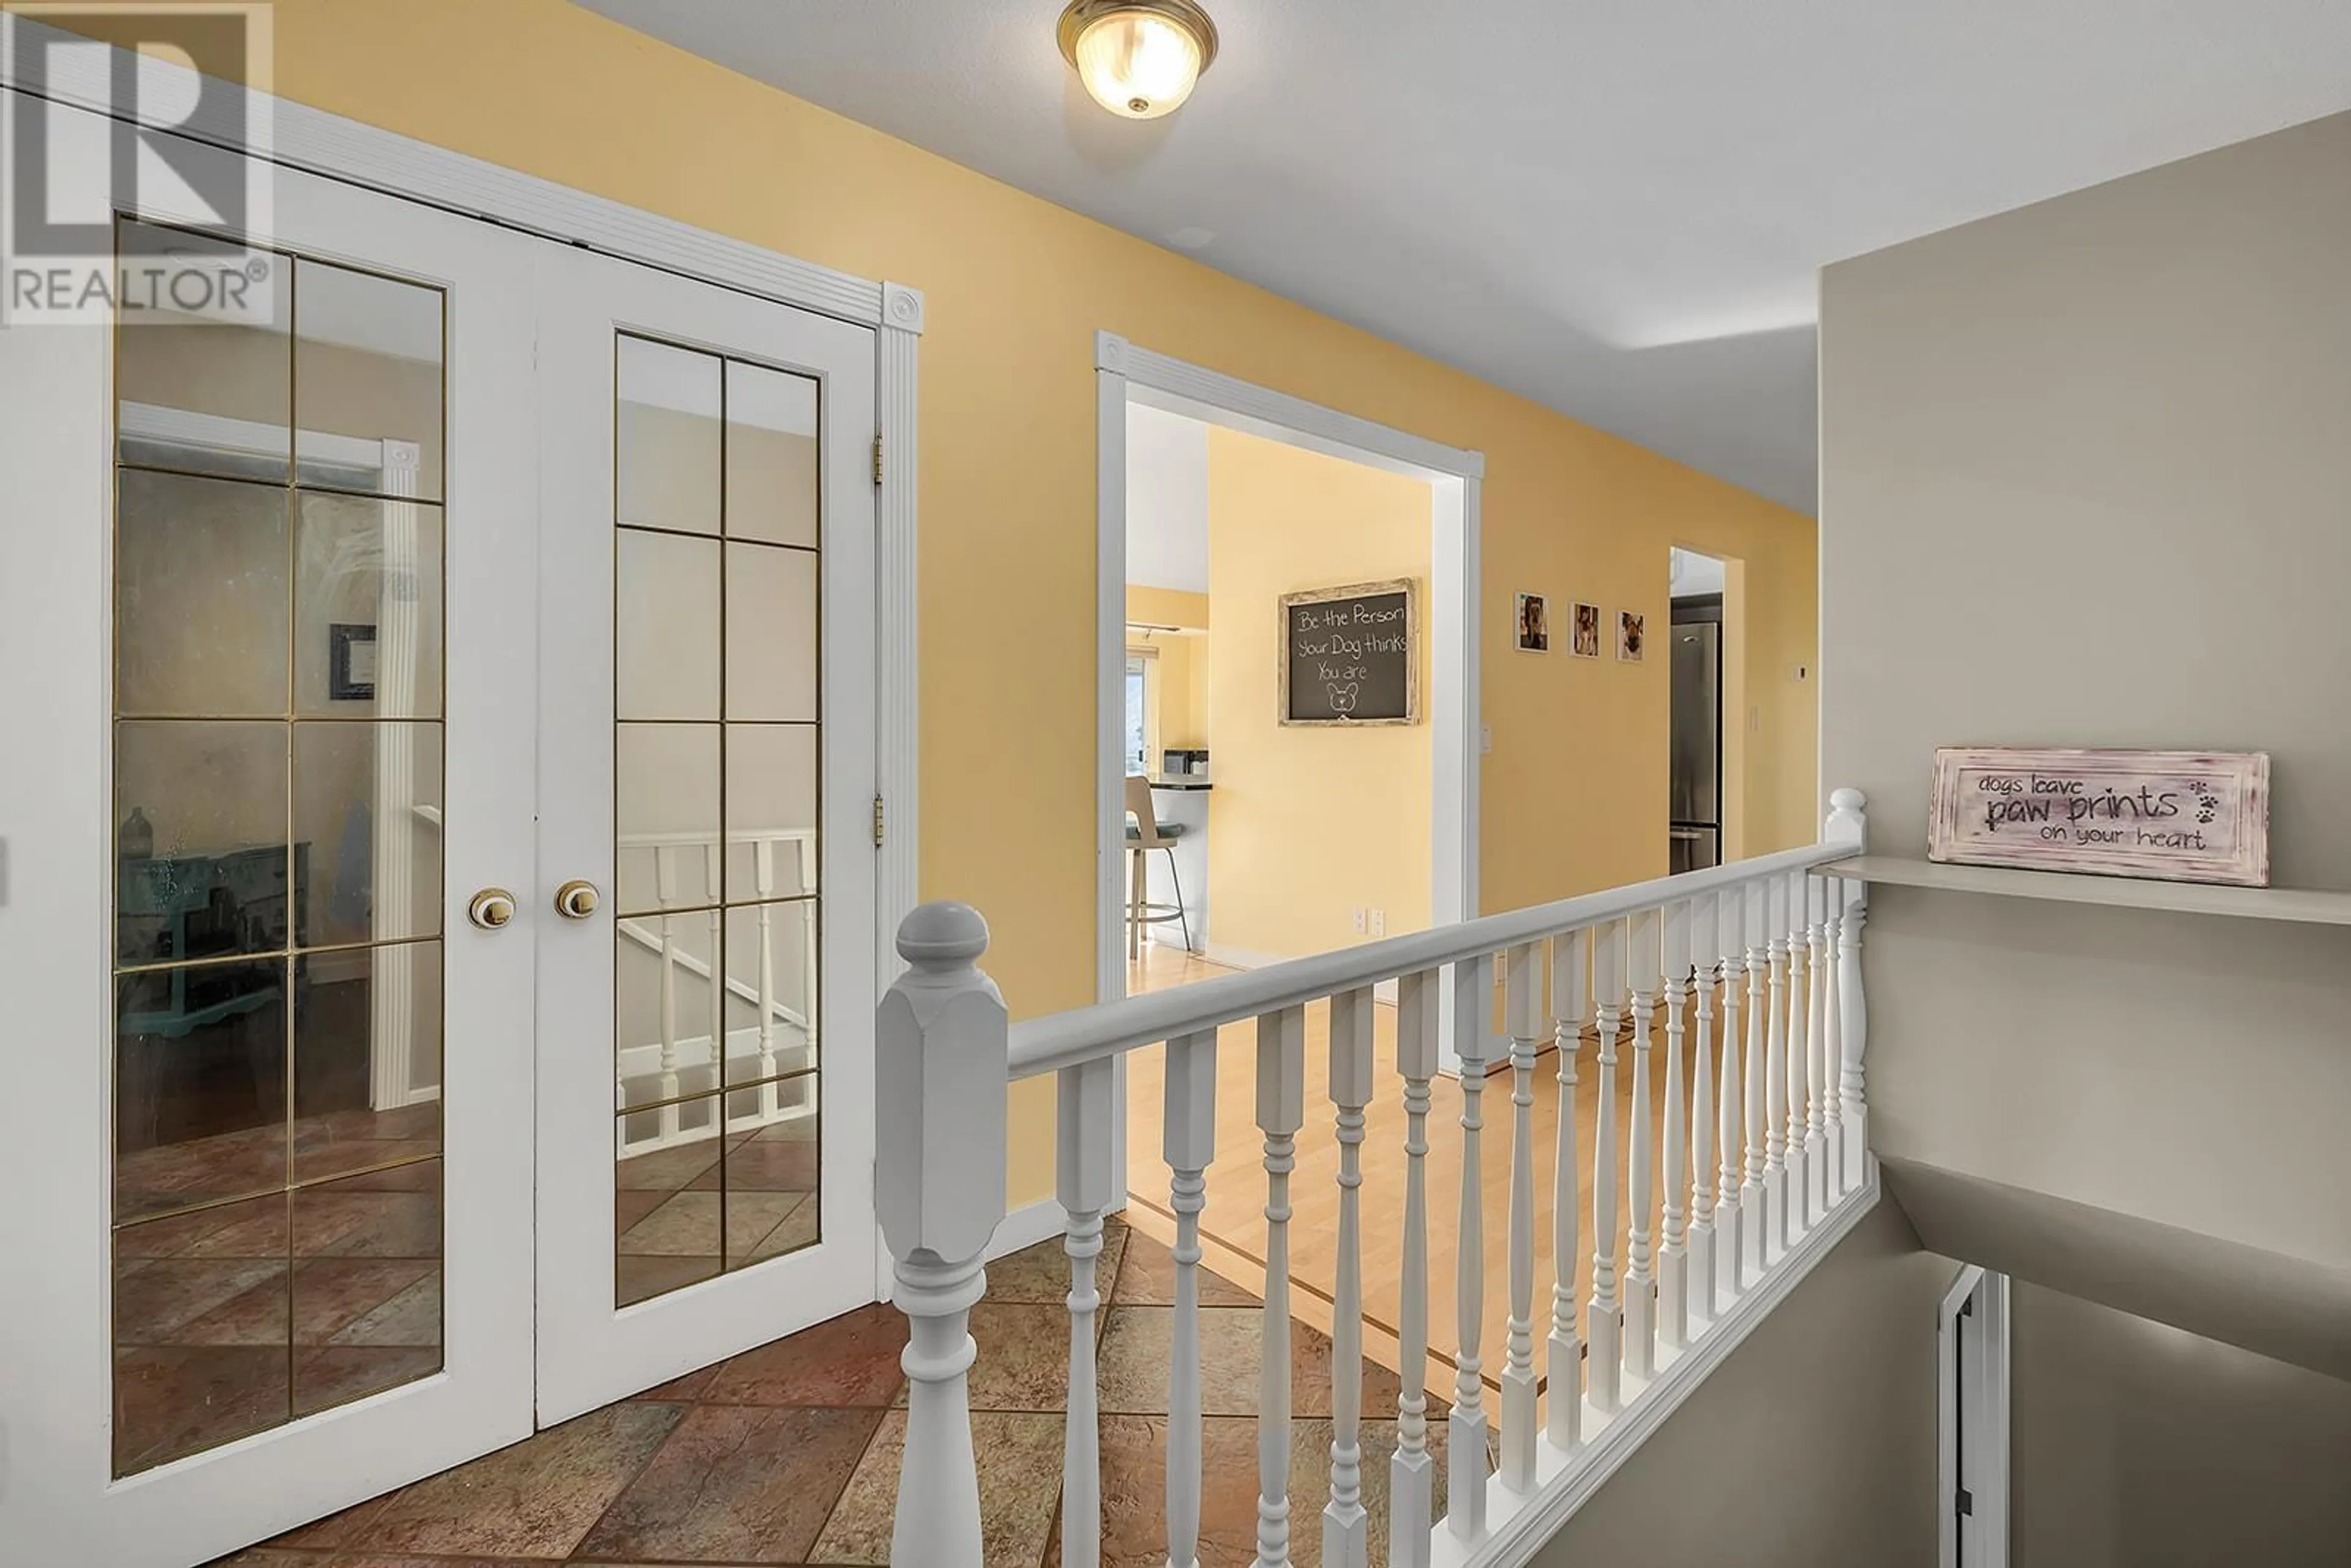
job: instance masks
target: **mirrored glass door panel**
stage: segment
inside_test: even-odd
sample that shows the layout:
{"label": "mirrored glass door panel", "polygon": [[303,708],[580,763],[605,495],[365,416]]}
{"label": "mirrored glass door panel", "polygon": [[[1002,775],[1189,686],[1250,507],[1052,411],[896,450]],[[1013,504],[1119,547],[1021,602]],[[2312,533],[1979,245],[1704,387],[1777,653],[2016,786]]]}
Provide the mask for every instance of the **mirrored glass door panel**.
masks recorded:
{"label": "mirrored glass door panel", "polygon": [[542,812],[541,855],[549,876],[594,889],[594,909],[548,929],[542,946],[541,1272],[543,1416],[585,1408],[872,1299],[872,336],[865,329],[588,256],[542,314],[542,363],[569,395],[546,406],[545,451],[567,455],[545,541],[549,702],[542,721],[541,776],[572,781]]}
{"label": "mirrored glass door panel", "polygon": [[[273,251],[274,319],[261,327],[120,321],[117,328],[115,810],[114,1470],[130,1475],[441,1370],[444,763],[442,488],[445,305],[442,288]],[[213,244],[204,235],[124,220],[119,245],[127,256]]]}

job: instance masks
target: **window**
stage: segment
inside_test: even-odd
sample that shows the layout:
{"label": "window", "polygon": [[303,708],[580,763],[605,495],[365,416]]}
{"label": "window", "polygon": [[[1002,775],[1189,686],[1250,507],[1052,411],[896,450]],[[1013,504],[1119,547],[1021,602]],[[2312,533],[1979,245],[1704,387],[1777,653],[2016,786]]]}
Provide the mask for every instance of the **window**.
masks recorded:
{"label": "window", "polygon": [[1132,651],[1126,656],[1124,671],[1124,759],[1129,772],[1148,772],[1149,738],[1153,728],[1150,711],[1151,688],[1149,655]]}

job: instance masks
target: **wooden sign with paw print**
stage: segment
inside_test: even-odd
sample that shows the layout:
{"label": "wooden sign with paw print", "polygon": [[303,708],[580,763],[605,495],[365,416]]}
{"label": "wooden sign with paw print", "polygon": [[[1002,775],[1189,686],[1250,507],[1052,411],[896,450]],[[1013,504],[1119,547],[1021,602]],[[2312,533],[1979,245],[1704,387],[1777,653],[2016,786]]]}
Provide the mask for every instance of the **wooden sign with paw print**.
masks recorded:
{"label": "wooden sign with paw print", "polygon": [[1930,861],[2250,886],[2268,886],[2269,758],[2267,754],[2110,749],[1943,748],[1937,751],[1928,852]]}

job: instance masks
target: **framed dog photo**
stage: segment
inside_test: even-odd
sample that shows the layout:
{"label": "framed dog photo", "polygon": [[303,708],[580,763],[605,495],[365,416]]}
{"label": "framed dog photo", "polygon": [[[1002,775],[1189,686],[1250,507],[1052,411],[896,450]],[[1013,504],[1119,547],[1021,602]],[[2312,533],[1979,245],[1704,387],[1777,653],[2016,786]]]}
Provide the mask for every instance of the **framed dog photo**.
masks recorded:
{"label": "framed dog photo", "polygon": [[1620,662],[1637,663],[1644,660],[1646,635],[1645,615],[1641,612],[1620,610],[1618,617],[1617,638],[1617,657]]}
{"label": "framed dog photo", "polygon": [[1597,659],[1601,653],[1602,628],[1602,610],[1597,604],[1576,602],[1572,605],[1572,634],[1571,652],[1573,656]]}
{"label": "framed dog photo", "polygon": [[1546,599],[1544,595],[1522,593],[1516,594],[1516,646],[1520,651],[1541,653],[1549,652],[1550,643]]}

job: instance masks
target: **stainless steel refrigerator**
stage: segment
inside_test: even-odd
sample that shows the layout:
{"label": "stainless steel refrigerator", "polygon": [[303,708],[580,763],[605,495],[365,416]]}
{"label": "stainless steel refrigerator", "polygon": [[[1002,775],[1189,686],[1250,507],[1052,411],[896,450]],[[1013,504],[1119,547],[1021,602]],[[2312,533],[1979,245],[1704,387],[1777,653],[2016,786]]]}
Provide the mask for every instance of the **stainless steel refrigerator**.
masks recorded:
{"label": "stainless steel refrigerator", "polygon": [[1719,600],[1676,601],[1670,629],[1670,870],[1675,873],[1710,867],[1720,862],[1720,761],[1721,721]]}

